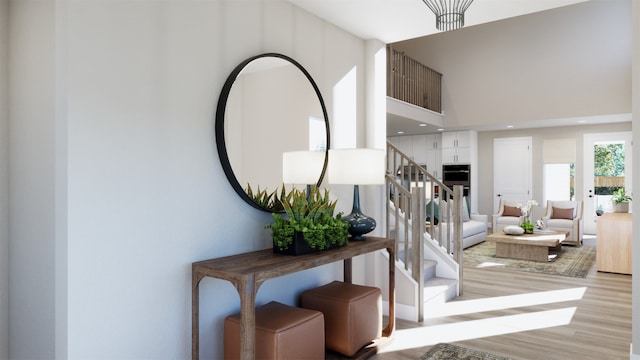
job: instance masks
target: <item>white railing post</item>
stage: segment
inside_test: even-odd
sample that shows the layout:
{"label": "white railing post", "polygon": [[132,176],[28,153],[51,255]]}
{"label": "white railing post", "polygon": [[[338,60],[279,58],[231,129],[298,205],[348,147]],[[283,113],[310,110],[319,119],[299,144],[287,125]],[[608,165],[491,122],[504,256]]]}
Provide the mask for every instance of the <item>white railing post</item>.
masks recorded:
{"label": "white railing post", "polygon": [[418,285],[418,322],[423,322],[424,306],[424,243],[425,221],[425,191],[424,187],[415,187],[411,189],[412,205],[411,209],[412,219],[411,225],[412,227],[412,257],[411,261],[412,265],[412,274]]}
{"label": "white railing post", "polygon": [[454,256],[455,260],[458,264],[458,275],[459,279],[458,286],[458,294],[462,296],[462,286],[461,286],[463,278],[463,245],[462,241],[463,229],[462,221],[463,201],[465,201],[463,197],[463,186],[459,185],[455,185],[453,188],[453,203],[455,207],[455,211],[453,211],[453,223],[454,245]]}

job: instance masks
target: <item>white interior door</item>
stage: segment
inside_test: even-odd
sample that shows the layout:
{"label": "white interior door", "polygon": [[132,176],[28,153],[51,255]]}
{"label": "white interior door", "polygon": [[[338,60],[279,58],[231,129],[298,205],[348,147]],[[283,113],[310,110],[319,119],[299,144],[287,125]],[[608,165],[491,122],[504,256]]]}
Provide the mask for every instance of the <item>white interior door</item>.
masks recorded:
{"label": "white interior door", "polygon": [[624,167],[626,171],[624,173],[624,185],[627,193],[632,194],[632,173],[631,169],[632,153],[632,132],[616,132],[612,133],[584,134],[584,147],[583,151],[584,161],[583,179],[584,189],[583,207],[584,233],[591,234],[596,234],[596,217],[597,204],[600,204],[605,212],[611,210],[610,196],[596,195],[596,178],[594,168],[594,148],[596,145],[617,144],[624,144]]}
{"label": "white interior door", "polygon": [[531,153],[532,141],[532,137],[519,137],[515,138],[494,138],[494,213],[498,208],[499,199],[529,200],[532,192],[532,157]]}

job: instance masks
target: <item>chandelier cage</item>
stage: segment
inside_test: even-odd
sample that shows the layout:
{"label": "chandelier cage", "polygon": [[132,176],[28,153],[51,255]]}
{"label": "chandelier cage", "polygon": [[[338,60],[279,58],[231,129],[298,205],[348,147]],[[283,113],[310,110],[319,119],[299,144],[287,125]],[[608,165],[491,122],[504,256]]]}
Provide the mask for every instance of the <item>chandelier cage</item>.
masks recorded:
{"label": "chandelier cage", "polygon": [[422,0],[436,16],[436,28],[441,31],[446,31],[455,30],[464,27],[464,13],[474,0]]}

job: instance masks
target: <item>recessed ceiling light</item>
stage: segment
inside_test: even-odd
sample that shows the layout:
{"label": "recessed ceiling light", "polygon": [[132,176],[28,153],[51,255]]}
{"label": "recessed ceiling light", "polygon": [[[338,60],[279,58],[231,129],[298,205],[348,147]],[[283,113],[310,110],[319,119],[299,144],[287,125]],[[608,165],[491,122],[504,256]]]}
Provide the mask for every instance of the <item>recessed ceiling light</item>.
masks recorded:
{"label": "recessed ceiling light", "polygon": [[423,123],[418,125],[421,127],[426,127],[427,125]]}
{"label": "recessed ceiling light", "polygon": [[509,128],[513,128],[515,126],[511,125],[508,125],[505,127]]}
{"label": "recessed ceiling light", "polygon": [[400,134],[404,134],[404,131],[399,131],[396,133]]}
{"label": "recessed ceiling light", "polygon": [[443,131],[446,129],[442,128],[438,128],[437,131]]}

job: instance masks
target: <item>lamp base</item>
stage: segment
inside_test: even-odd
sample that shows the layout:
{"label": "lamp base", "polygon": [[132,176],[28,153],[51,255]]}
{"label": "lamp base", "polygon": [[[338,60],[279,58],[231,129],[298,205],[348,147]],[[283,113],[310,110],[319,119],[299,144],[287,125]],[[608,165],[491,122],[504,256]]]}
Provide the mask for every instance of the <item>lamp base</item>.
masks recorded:
{"label": "lamp base", "polygon": [[363,214],[360,208],[359,195],[359,186],[354,184],[354,191],[352,213],[342,218],[343,220],[349,224],[348,232],[351,234],[350,241],[361,241],[365,240],[364,234],[368,233],[375,229],[376,225],[375,219]]}
{"label": "lamp base", "polygon": [[365,215],[359,212],[348,214],[342,219],[349,224],[348,232],[352,236],[348,239],[351,241],[362,241],[366,239],[363,235],[368,233],[374,230],[376,226],[376,221],[371,217]]}

